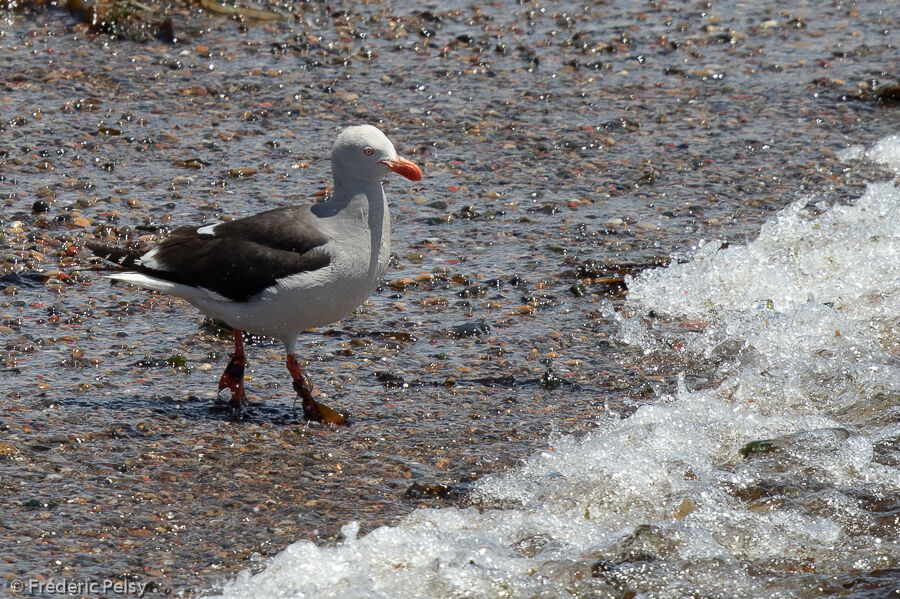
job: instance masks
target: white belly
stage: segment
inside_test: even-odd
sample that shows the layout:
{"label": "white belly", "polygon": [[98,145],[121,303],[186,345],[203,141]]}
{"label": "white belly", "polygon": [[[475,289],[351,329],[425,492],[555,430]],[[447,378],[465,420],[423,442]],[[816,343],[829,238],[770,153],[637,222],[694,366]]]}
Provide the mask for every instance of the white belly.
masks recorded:
{"label": "white belly", "polygon": [[235,327],[255,333],[280,338],[295,337],[305,329],[322,326],[335,322],[350,314],[363,303],[377,286],[378,280],[339,278],[322,281],[317,277],[296,275],[283,281],[279,286],[263,292],[259,297],[249,302],[230,306],[229,315],[223,315],[222,319]]}

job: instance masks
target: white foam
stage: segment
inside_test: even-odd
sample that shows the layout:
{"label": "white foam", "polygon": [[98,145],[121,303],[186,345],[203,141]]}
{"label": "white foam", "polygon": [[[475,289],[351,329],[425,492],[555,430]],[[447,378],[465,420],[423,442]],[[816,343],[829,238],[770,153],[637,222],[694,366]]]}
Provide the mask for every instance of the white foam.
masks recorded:
{"label": "white foam", "polygon": [[[682,382],[673,396],[661,397],[621,421],[610,417],[584,438],[554,437],[552,449],[529,457],[519,468],[480,480],[472,495],[480,509],[417,509],[394,527],[382,527],[358,539],[356,524],[344,527],[345,542],[331,548],[300,540],[276,556],[256,576],[244,571],[224,588],[222,598],[533,597],[618,596],[634,591],[640,597],[797,597],[812,593],[826,573],[887,568],[900,559],[897,530],[878,523],[859,497],[894,497],[900,492],[898,469],[877,459],[876,443],[895,440],[900,432],[900,194],[893,183],[875,183],[853,204],[809,208],[809,197],[790,206],[764,225],[757,240],[742,247],[703,243],[691,261],[644,273],[630,281],[626,315],[618,314],[622,338],[664,358],[670,347],[718,361],[721,383],[711,389],[689,390]],[[893,136],[863,153],[894,168],[900,165],[900,136]],[[689,324],[661,337],[651,315]],[[745,457],[740,454],[750,441],[768,439],[768,450]]]}
{"label": "white foam", "polygon": [[883,139],[878,142],[866,153],[866,157],[872,161],[887,166],[896,172],[900,172],[900,133]]}
{"label": "white foam", "polygon": [[879,141],[871,148],[867,150],[864,146],[858,145],[850,146],[839,152],[838,156],[840,160],[849,162],[855,160],[865,159],[875,163],[884,165],[891,169],[896,173],[900,174],[900,134],[896,134],[885,138]]}

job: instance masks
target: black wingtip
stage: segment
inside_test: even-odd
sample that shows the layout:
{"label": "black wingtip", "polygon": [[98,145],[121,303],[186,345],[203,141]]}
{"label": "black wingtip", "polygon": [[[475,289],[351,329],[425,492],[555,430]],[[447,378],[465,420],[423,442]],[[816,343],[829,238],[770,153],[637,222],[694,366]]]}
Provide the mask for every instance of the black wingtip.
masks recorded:
{"label": "black wingtip", "polygon": [[87,240],[84,246],[99,257],[124,267],[133,266],[136,259],[143,253],[134,249],[127,249],[103,242],[94,240]]}

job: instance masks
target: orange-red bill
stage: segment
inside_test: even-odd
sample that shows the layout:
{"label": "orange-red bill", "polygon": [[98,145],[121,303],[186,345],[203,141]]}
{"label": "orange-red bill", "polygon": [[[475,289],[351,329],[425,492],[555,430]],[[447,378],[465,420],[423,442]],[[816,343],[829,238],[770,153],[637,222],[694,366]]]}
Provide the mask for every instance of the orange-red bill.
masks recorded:
{"label": "orange-red bill", "polygon": [[382,164],[384,164],[393,171],[413,181],[419,181],[422,177],[422,171],[415,163],[407,159],[398,156],[398,158],[381,161]]}

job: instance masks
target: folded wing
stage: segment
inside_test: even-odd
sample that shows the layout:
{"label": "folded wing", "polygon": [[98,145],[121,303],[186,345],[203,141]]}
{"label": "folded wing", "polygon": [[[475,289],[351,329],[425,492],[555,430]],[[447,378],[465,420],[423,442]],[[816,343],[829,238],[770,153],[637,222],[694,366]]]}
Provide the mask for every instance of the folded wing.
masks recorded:
{"label": "folded wing", "polygon": [[233,301],[246,301],[285,277],[326,267],[332,260],[325,247],[330,238],[316,227],[316,220],[307,207],[289,207],[268,211],[243,219],[200,227],[182,227],[175,230],[164,240],[145,254],[89,242],[88,247],[97,254],[126,268],[154,278],[205,289]]}

